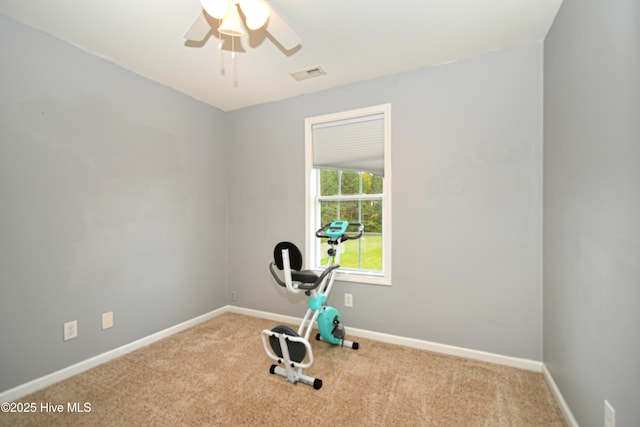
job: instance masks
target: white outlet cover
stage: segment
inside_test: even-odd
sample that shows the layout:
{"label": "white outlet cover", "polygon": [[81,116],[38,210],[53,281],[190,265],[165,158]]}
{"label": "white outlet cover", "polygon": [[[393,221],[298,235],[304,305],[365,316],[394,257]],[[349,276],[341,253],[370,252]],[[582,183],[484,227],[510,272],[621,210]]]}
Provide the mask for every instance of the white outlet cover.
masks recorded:
{"label": "white outlet cover", "polygon": [[107,312],[102,314],[102,329],[104,330],[113,327],[113,312]]}
{"label": "white outlet cover", "polygon": [[78,327],[77,320],[76,320],[64,323],[63,332],[63,337],[64,341],[66,341],[77,337],[78,335]]}
{"label": "white outlet cover", "polygon": [[606,400],[604,401],[605,409],[605,414],[604,423],[605,427],[615,427],[615,411],[611,404]]}
{"label": "white outlet cover", "polygon": [[348,307],[352,307],[353,305],[353,295],[351,294],[345,293],[344,298],[345,296],[345,306]]}

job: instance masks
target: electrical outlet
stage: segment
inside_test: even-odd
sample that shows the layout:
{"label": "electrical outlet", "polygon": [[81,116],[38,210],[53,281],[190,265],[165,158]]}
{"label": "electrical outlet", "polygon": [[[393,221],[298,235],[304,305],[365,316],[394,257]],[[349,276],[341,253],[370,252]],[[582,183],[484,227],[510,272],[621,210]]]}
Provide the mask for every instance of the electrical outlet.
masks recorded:
{"label": "electrical outlet", "polygon": [[607,400],[605,400],[604,403],[604,426],[607,427],[615,427],[615,410]]}
{"label": "electrical outlet", "polygon": [[237,295],[236,291],[232,291],[231,294],[231,301],[236,301],[237,299]]}
{"label": "electrical outlet", "polygon": [[63,337],[64,341],[66,341],[77,337],[78,335],[78,327],[77,320],[76,320],[64,323],[63,331]]}
{"label": "electrical outlet", "polygon": [[353,295],[348,293],[345,293],[344,296],[344,303],[345,307],[353,307]]}
{"label": "electrical outlet", "polygon": [[113,312],[106,312],[102,314],[102,330],[108,329],[113,327]]}

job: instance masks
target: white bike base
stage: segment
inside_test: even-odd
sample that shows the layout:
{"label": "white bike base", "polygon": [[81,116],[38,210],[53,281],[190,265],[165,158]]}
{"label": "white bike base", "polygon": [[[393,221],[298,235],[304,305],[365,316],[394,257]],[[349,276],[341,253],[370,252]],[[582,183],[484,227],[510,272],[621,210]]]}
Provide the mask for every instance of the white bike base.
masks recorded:
{"label": "white bike base", "polygon": [[[293,336],[264,329],[262,332],[262,340],[265,351],[270,358],[278,362],[281,366],[273,364],[270,368],[270,373],[284,376],[291,383],[301,382],[305,384],[313,386],[317,390],[322,387],[322,380],[303,374],[302,370],[312,365],[313,361],[313,353],[309,342],[304,338],[297,336]],[[307,362],[302,361],[298,362],[292,361],[290,356],[288,342],[297,342],[301,343],[305,346]],[[276,355],[268,345],[267,340],[271,337],[277,338],[280,344],[282,356]]]}

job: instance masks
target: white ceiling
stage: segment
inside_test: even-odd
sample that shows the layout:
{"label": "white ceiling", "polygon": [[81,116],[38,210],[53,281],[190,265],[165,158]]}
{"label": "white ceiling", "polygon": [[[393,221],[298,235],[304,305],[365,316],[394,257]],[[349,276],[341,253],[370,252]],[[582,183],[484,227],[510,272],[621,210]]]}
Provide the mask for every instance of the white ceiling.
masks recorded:
{"label": "white ceiling", "polygon": [[[0,0],[0,13],[109,60],[129,70],[182,92],[222,110],[227,111],[447,62],[492,51],[534,43],[544,39],[563,0],[270,0],[269,4],[301,36],[302,44],[289,52],[279,49],[264,30],[245,36],[233,46],[237,49],[235,68],[228,51],[218,51],[217,31],[212,31],[206,44],[186,43],[182,36],[201,11],[199,0],[105,0],[98,2],[83,0]],[[319,65],[326,71],[326,75],[302,81],[294,80],[289,73]],[[226,70],[225,75],[220,74],[222,59]],[[236,75],[238,86],[233,85]]]}

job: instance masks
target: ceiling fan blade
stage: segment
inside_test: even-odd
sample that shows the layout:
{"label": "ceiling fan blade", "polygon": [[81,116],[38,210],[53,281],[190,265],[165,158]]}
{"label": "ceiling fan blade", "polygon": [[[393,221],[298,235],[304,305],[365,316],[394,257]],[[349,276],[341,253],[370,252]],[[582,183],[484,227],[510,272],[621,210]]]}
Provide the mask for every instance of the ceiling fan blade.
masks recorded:
{"label": "ceiling fan blade", "polygon": [[281,46],[287,50],[290,50],[301,44],[301,38],[275,11],[273,7],[269,7],[269,20],[266,29],[276,40]]}
{"label": "ceiling fan blade", "polygon": [[189,28],[184,34],[183,37],[187,40],[201,42],[199,41],[203,41],[211,30],[211,27],[208,22],[202,10],[200,11]]}

